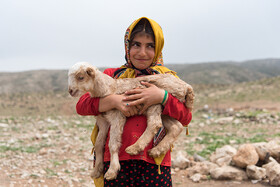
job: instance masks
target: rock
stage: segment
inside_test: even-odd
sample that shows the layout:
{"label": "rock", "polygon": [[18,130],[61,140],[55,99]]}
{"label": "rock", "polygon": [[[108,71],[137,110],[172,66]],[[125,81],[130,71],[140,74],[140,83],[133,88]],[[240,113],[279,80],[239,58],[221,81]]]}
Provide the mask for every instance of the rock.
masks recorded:
{"label": "rock", "polygon": [[260,142],[252,144],[254,146],[259,157],[259,160],[263,161],[267,159],[267,157],[271,156],[270,155],[269,150],[267,148],[267,143],[265,142]]}
{"label": "rock", "polygon": [[42,133],[42,138],[48,138],[49,136],[49,134],[45,133],[43,135]]}
{"label": "rock", "polygon": [[202,122],[198,124],[200,127],[204,127],[206,125]]}
{"label": "rock", "polygon": [[0,123],[0,127],[5,128],[9,126],[9,125],[4,123]]}
{"label": "rock", "polygon": [[219,165],[219,166],[228,165],[229,165],[232,159],[232,156],[236,154],[237,150],[233,147],[228,145],[226,145],[221,148],[216,149],[216,150],[210,157],[210,161],[215,163]]}
{"label": "rock", "polygon": [[259,156],[260,160],[264,161],[265,160],[270,156],[271,156],[277,160],[280,161],[280,141],[273,140],[267,143],[265,142],[256,143],[252,145],[254,145]]}
{"label": "rock", "polygon": [[268,149],[271,156],[277,160],[280,161],[280,141],[278,140],[279,141],[275,140],[273,140],[269,142],[268,141],[267,148]]}
{"label": "rock", "polygon": [[274,161],[272,161],[267,164],[262,166],[262,167],[266,169],[266,174],[269,180],[270,184],[276,186],[280,186],[280,164],[277,162],[273,160]]}
{"label": "rock", "polygon": [[47,148],[42,148],[41,150],[40,148],[39,155],[44,155],[48,153],[48,152]]}
{"label": "rock", "polygon": [[177,154],[175,159],[173,160],[172,167],[176,168],[177,167],[181,169],[187,169],[185,168],[189,167],[190,163],[189,159],[186,158],[180,150]]}
{"label": "rock", "polygon": [[197,173],[200,173],[202,175],[206,175],[210,174],[210,170],[214,169],[218,167],[217,165],[208,161],[203,161],[205,162],[198,162],[193,166],[191,168],[187,168],[187,174],[188,176],[192,176]]}
{"label": "rock", "polygon": [[224,118],[220,118],[216,120],[215,121],[215,122],[221,124],[225,124],[232,123],[232,122],[234,118],[235,117],[222,117]]}
{"label": "rock", "polygon": [[251,180],[252,183],[255,184],[259,182],[260,181],[262,180]]}
{"label": "rock", "polygon": [[196,153],[193,155],[194,161],[198,162],[202,162],[207,160],[203,157],[199,155],[197,155]]}
{"label": "rock", "polygon": [[254,165],[248,165],[246,169],[246,171],[248,178],[256,180],[260,180],[266,177],[266,170],[264,168],[258,167]]}
{"label": "rock", "polygon": [[258,162],[259,158],[258,154],[254,146],[250,144],[245,144],[240,146],[237,152],[232,158],[232,160],[236,166],[241,168],[245,168],[249,165],[254,165]]}
{"label": "rock", "polygon": [[200,181],[202,177],[203,176],[199,173],[197,173],[190,177],[190,179],[194,182],[200,182]]}
{"label": "rock", "polygon": [[241,120],[237,119],[236,119],[232,122],[237,125],[237,124],[241,124],[243,122]]}
{"label": "rock", "polygon": [[248,179],[245,171],[241,170],[241,169],[230,166],[225,166],[221,167],[214,169],[210,171],[210,174],[213,179],[217,179],[221,180],[225,179],[234,180],[244,180]]}
{"label": "rock", "polygon": [[237,141],[235,140],[229,140],[229,143],[232,144],[237,144]]}

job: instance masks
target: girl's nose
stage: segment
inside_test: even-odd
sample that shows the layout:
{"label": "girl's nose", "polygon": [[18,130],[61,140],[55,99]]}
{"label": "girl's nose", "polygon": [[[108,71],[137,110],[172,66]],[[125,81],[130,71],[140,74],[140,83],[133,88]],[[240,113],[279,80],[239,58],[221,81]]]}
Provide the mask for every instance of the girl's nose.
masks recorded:
{"label": "girl's nose", "polygon": [[142,56],[146,55],[146,48],[145,47],[141,47],[139,53],[139,55],[143,55]]}

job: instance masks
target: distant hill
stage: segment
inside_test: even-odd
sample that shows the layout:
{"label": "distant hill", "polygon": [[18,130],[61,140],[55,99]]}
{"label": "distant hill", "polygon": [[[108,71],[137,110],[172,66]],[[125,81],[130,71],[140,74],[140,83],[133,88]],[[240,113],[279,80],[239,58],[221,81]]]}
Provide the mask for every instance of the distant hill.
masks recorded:
{"label": "distant hill", "polygon": [[67,75],[68,71],[64,70],[35,70],[33,71],[28,71],[12,73],[0,73],[0,93],[9,93],[30,92],[54,92],[58,91],[67,90]]}
{"label": "distant hill", "polygon": [[265,59],[261,60],[254,60],[242,62],[241,63],[235,62],[213,62],[209,63],[189,64],[179,64],[165,65],[173,70],[177,72],[180,78],[192,84],[232,84],[251,81],[262,79],[267,77],[271,77],[280,75],[280,59]]}
{"label": "distant hill", "polygon": [[[219,84],[224,85],[229,84],[233,84],[257,80],[276,76],[280,75],[280,59],[264,59],[260,60],[253,60],[242,62],[217,62],[193,64],[166,64],[167,67],[177,72],[180,78],[191,84]],[[50,92],[67,91],[67,74],[68,70],[33,70],[35,71],[30,71],[11,73],[0,73],[0,94],[6,93],[7,94],[11,93],[30,92]]]}

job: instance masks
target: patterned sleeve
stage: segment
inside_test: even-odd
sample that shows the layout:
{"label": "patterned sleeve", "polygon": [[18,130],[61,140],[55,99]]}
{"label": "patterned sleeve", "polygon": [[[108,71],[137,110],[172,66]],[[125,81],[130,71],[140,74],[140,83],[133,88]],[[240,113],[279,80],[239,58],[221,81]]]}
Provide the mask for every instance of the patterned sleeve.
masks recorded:
{"label": "patterned sleeve", "polygon": [[172,96],[169,92],[168,99],[165,106],[163,111],[162,114],[167,115],[176,119],[181,123],[184,125],[182,126],[187,126],[190,122],[192,118],[192,114],[188,108],[181,102],[176,98],[176,97]]}

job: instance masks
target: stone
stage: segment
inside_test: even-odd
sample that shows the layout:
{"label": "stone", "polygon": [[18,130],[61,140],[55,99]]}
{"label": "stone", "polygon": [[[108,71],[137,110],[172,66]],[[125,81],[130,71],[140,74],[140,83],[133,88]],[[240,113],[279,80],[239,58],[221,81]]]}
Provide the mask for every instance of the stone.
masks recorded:
{"label": "stone", "polygon": [[0,123],[0,127],[5,128],[9,127],[9,125],[4,123]]}
{"label": "stone", "polygon": [[202,162],[207,160],[203,157],[199,155],[197,155],[196,153],[193,155],[194,161],[198,162]]}
{"label": "stone", "polygon": [[260,180],[266,177],[266,170],[263,168],[253,165],[248,165],[246,169],[246,171],[248,178],[255,180]]}
{"label": "stone", "polygon": [[205,162],[196,162],[196,164],[195,165],[191,167],[186,169],[188,176],[192,176],[197,173],[200,173],[202,175],[206,175],[210,174],[210,170],[214,169],[218,167],[217,165],[208,161],[203,161]]}
{"label": "stone", "polygon": [[267,148],[269,151],[270,155],[274,158],[279,162],[280,162],[280,140],[276,141],[278,140],[273,140],[269,142],[268,141]]}
{"label": "stone", "polygon": [[200,182],[200,181],[202,177],[203,176],[199,173],[197,173],[190,177],[190,179],[194,182]]}
{"label": "stone", "polygon": [[274,140],[271,141],[267,143],[265,142],[256,143],[252,145],[254,145],[259,156],[260,160],[264,161],[270,156],[271,156],[277,160],[280,161],[280,141]]}
{"label": "stone", "polygon": [[40,149],[39,154],[40,155],[46,155],[48,152],[47,148],[43,147],[45,148]]}
{"label": "stone", "polygon": [[235,117],[222,117],[224,118],[220,118],[216,120],[215,121],[215,122],[221,124],[225,124],[232,123],[234,118]]}
{"label": "stone", "polygon": [[252,144],[254,146],[259,157],[259,160],[264,161],[265,161],[268,156],[270,156],[270,155],[269,151],[267,147],[267,143],[265,142],[260,142]]}
{"label": "stone", "polygon": [[226,145],[222,147],[217,149],[216,150],[210,157],[210,161],[219,165],[220,166],[229,165],[231,162],[233,154],[234,156],[237,152],[237,150],[233,147],[229,145]]}
{"label": "stone", "polygon": [[274,160],[270,159],[273,160],[267,164],[263,165],[262,167],[266,169],[266,174],[269,180],[269,183],[274,186],[280,186],[280,164]]}
{"label": "stone", "polygon": [[246,168],[249,165],[256,165],[259,159],[258,153],[256,151],[255,147],[253,145],[249,144],[244,144],[240,146],[237,152],[232,158],[233,163],[238,167],[242,168]]}
{"label": "stone", "polygon": [[181,151],[179,151],[176,156],[177,157],[173,160],[172,165],[172,167],[176,168],[177,167],[181,169],[187,169],[185,168],[189,167],[190,163],[189,159],[187,159]]}
{"label": "stone", "polygon": [[241,169],[230,166],[223,166],[218,168],[210,170],[210,174],[213,179],[224,180],[247,180],[248,178],[246,174],[246,172]]}

